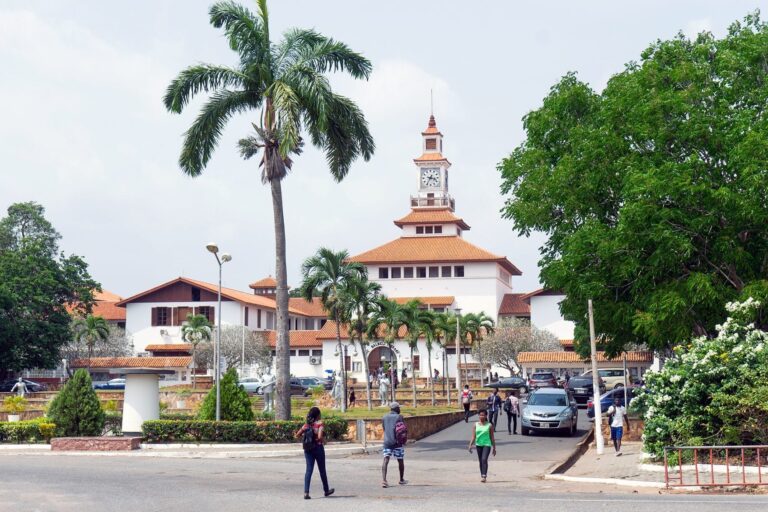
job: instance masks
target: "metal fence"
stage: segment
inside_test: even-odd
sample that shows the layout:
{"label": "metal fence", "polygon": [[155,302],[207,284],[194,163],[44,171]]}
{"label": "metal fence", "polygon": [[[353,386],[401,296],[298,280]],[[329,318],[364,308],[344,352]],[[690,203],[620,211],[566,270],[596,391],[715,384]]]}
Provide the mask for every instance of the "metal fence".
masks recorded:
{"label": "metal fence", "polygon": [[768,478],[763,478],[763,472],[768,464],[768,445],[731,445],[729,446],[677,446],[664,448],[664,462],[665,484],[669,487],[757,486],[768,485]]}

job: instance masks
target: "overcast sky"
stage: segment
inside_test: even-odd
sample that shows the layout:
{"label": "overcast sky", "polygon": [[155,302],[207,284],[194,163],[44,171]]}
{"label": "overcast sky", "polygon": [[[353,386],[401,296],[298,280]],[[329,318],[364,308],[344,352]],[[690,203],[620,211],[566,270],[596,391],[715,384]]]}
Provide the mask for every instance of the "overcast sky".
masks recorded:
{"label": "overcast sky", "polygon": [[[209,0],[64,1],[2,0],[0,11],[0,210],[15,202],[37,201],[47,209],[47,217],[63,235],[62,249],[82,255],[103,287],[125,297],[181,275],[215,282],[216,262],[203,246],[213,240],[234,257],[224,271],[224,285],[245,290],[249,282],[274,273],[274,242],[270,189],[260,183],[256,162],[243,162],[236,154],[235,141],[248,132],[250,116],[231,121],[204,175],[192,180],[181,173],[177,164],[183,132],[195,117],[200,100],[181,115],[166,113],[161,101],[166,86],[183,67],[200,62],[234,65],[235,59],[221,33],[208,23]],[[369,83],[334,77],[331,83],[361,105],[378,147],[372,162],[355,164],[348,178],[339,185],[332,180],[320,153],[308,147],[283,185],[287,227],[289,284],[298,284],[300,263],[322,245],[356,254],[398,237],[400,231],[391,221],[406,214],[418,181],[412,159],[420,153],[420,132],[427,124],[432,88],[437,125],[445,135],[444,152],[452,162],[451,191],[456,200],[456,212],[472,226],[465,239],[508,258],[524,272],[513,283],[518,292],[538,288],[538,250],[543,237],[517,238],[511,221],[502,220],[497,163],[523,140],[521,117],[539,105],[551,86],[570,70],[598,90],[654,40],[709,30],[722,37],[731,22],[768,3],[756,0],[566,1],[448,1],[270,0],[272,40],[288,27],[310,27],[347,43],[373,61],[374,72]]]}

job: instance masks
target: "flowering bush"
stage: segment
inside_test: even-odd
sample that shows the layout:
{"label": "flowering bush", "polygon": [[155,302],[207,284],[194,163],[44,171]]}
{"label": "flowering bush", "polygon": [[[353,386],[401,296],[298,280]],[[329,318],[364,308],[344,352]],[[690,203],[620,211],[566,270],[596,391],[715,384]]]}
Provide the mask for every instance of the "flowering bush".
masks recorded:
{"label": "flowering bush", "polygon": [[768,333],[757,329],[752,322],[760,304],[751,298],[741,303],[730,303],[725,306],[730,315],[723,324],[717,326],[718,335],[714,338],[701,337],[694,339],[686,346],[677,347],[660,372],[650,372],[646,374],[647,393],[642,394],[632,402],[632,408],[643,415],[645,420],[644,447],[647,452],[656,456],[662,456],[664,446],[691,445],[768,444]]}

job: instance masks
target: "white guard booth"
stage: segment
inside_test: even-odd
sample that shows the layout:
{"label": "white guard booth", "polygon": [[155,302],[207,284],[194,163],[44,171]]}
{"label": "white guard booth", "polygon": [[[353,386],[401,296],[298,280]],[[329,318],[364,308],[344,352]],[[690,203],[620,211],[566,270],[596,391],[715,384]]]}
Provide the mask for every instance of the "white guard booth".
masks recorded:
{"label": "white guard booth", "polygon": [[123,368],[111,370],[117,373],[124,374],[126,378],[123,404],[122,425],[123,434],[127,436],[136,435],[142,435],[142,425],[144,421],[159,419],[159,375],[175,374],[174,370],[166,370],[154,368]]}

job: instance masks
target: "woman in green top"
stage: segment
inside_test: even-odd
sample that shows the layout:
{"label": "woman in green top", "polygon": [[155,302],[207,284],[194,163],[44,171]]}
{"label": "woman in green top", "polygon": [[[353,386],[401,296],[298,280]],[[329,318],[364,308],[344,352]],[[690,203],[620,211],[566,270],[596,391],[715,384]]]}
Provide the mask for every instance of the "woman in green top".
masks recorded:
{"label": "woman in green top", "polygon": [[469,451],[471,454],[473,445],[477,445],[477,453],[480,467],[481,481],[485,484],[488,470],[488,459],[490,454],[496,455],[495,440],[493,426],[488,420],[487,413],[484,409],[479,412],[479,420],[475,426],[475,430],[469,444]]}

